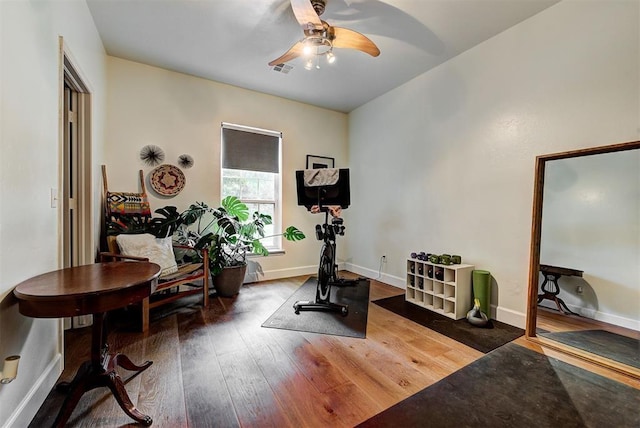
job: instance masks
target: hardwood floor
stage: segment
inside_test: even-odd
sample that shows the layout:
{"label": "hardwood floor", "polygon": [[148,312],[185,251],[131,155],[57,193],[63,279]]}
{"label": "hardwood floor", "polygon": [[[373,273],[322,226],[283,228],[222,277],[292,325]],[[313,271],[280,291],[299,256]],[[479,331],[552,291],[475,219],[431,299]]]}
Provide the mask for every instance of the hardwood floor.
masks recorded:
{"label": "hardwood floor", "polygon": [[[126,323],[116,322],[108,338],[112,349],[125,353],[136,363],[153,360],[152,367],[126,382],[127,392],[141,411],[154,417],[153,427],[328,427],[352,427],[454,372],[481,357],[482,353],[392,313],[374,304],[369,305],[367,337],[363,339],[263,328],[261,324],[309,277],[305,276],[245,285],[236,298],[211,299],[211,307],[205,311],[196,304],[153,312],[150,330],[145,334],[133,332]],[[107,390],[97,389],[83,395],[67,426],[73,427],[126,426],[134,422],[124,414]],[[80,363],[88,358],[90,328],[67,331],[65,338],[66,368],[60,380],[70,380]],[[36,427],[51,425],[64,396],[53,390],[30,425]],[[371,280],[370,300],[402,294],[402,290]],[[541,352],[547,352],[521,338],[517,342]],[[125,380],[128,372],[119,370]]]}

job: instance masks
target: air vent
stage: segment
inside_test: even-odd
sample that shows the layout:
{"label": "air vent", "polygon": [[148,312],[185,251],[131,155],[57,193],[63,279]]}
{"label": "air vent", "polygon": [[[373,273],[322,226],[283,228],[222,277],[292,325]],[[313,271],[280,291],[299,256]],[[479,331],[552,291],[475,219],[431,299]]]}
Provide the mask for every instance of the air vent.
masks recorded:
{"label": "air vent", "polygon": [[287,64],[281,63],[282,64],[277,64],[272,68],[274,71],[282,73],[287,74],[292,70],[293,66]]}

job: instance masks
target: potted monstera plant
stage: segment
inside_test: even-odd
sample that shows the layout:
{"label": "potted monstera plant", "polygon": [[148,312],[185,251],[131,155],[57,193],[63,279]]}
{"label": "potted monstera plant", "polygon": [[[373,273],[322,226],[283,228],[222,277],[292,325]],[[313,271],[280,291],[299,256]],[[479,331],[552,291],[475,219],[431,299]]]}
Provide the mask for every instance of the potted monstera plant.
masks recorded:
{"label": "potted monstera plant", "polygon": [[[237,294],[243,282],[247,267],[247,255],[253,254],[266,256],[270,253],[260,240],[275,235],[265,236],[265,226],[272,224],[271,216],[257,212],[250,215],[247,205],[234,196],[228,196],[222,200],[220,207],[213,208],[202,202],[196,202],[180,214],[174,207],[166,207],[155,211],[165,218],[154,220],[159,230],[165,229],[155,235],[164,233],[164,236],[175,233],[177,242],[199,249],[208,248],[210,269],[214,286],[219,295],[228,297]],[[302,231],[293,226],[288,226],[281,235],[289,241],[297,241],[306,238]]]}

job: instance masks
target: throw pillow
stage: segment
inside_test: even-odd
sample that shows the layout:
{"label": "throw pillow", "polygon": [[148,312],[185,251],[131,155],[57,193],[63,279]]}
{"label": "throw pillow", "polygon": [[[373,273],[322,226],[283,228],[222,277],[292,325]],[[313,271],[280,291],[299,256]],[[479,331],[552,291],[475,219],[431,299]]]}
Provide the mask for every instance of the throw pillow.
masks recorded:
{"label": "throw pillow", "polygon": [[150,262],[160,265],[161,269],[161,276],[177,272],[178,269],[173,250],[171,237],[163,238],[157,238],[150,234],[121,234],[116,237],[116,241],[120,249],[121,254],[148,258]]}

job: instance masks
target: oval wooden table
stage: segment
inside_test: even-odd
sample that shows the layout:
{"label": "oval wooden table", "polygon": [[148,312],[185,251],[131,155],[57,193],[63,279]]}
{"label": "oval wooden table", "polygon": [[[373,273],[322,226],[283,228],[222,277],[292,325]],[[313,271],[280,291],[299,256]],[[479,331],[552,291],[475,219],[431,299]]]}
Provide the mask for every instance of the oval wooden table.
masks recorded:
{"label": "oval wooden table", "polygon": [[145,262],[115,262],[113,263],[100,263],[52,271],[29,279],[16,286],[14,293],[18,300],[20,313],[26,316],[41,318],[59,318],[93,314],[91,349],[91,359],[83,363],[70,383],[62,382],[56,388],[67,391],[67,395],[54,423],[55,428],[64,426],[84,392],[99,387],[108,387],[125,413],[138,422],[148,426],[152,424],[152,418],[141,413],[130,400],[122,380],[115,370],[116,365],[131,371],[141,372],[153,364],[150,360],[140,365],[135,364],[123,354],[109,352],[104,320],[106,312],[140,301],[149,296],[156,287],[160,269],[157,264]]}

